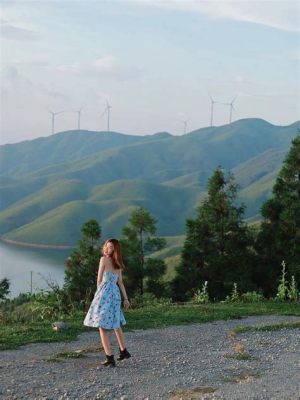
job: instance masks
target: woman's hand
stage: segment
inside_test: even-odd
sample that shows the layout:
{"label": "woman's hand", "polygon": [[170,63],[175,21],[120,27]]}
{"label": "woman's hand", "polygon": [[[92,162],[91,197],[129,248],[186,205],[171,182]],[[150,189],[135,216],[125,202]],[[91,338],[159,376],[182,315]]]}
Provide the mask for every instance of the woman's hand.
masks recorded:
{"label": "woman's hand", "polygon": [[126,310],[130,307],[130,303],[129,303],[128,299],[124,299],[124,302],[123,302],[125,310]]}

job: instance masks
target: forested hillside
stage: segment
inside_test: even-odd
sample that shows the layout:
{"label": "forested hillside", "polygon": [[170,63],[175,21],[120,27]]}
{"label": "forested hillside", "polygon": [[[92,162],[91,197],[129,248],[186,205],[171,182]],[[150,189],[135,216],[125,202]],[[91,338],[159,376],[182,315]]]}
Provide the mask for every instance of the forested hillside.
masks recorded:
{"label": "forested hillside", "polygon": [[165,132],[144,136],[136,136],[113,132],[68,131],[30,141],[0,146],[1,167],[0,184],[1,207],[0,218],[0,234],[3,238],[25,242],[45,244],[75,244],[80,234],[80,226],[87,220],[93,218],[99,221],[105,236],[118,235],[134,207],[141,206],[147,208],[158,221],[157,227],[160,235],[171,236],[183,235],[185,228],[185,219],[194,215],[195,210],[206,191],[207,180],[217,166],[221,165],[226,171],[231,170],[240,186],[239,197],[247,206],[246,216],[250,222],[259,218],[259,208],[268,197],[291,141],[296,134],[299,126],[298,122],[288,126],[275,126],[261,119],[244,119],[224,126],[199,129],[182,136],[174,136]]}

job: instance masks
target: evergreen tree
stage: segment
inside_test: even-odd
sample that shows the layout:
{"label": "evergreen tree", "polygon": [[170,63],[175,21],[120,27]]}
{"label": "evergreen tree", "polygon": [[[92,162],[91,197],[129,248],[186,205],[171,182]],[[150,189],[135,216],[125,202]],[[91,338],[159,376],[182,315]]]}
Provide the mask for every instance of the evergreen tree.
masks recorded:
{"label": "evergreen tree", "polygon": [[121,241],[122,249],[126,267],[124,271],[124,277],[128,291],[132,294],[138,291],[141,295],[145,292],[144,283],[145,280],[147,291],[151,292],[157,295],[161,294],[162,287],[162,283],[161,279],[165,272],[166,267],[163,261],[155,258],[147,257],[150,253],[162,249],[165,245],[165,240],[155,236],[156,232],[156,221],[146,209],[141,207],[134,210],[128,220],[128,225],[123,228]]}
{"label": "evergreen tree", "polygon": [[253,253],[251,249],[252,239],[249,230],[242,220],[245,208],[244,204],[240,206],[235,205],[238,187],[231,172],[226,179],[220,166],[213,174],[209,181],[208,196],[197,209],[196,219],[188,219],[186,224],[187,232],[180,263],[176,269],[176,276],[173,282],[173,297],[178,300],[185,300],[192,297],[196,290],[201,288],[207,280],[210,298],[220,299],[230,292],[235,281],[241,290],[253,289],[251,267],[253,260]]}
{"label": "evergreen tree", "polygon": [[10,282],[8,278],[3,278],[5,279],[0,280],[0,300],[5,300],[7,296],[10,292],[9,288],[10,286]]}
{"label": "evergreen tree", "polygon": [[101,256],[101,249],[99,244],[99,240],[101,235],[101,228],[96,220],[90,220],[83,225],[81,230],[82,236],[79,242],[79,247],[72,252],[66,262],[65,279],[65,288],[73,301],[89,302],[91,300],[96,289],[96,281],[100,256]]}
{"label": "evergreen tree", "polygon": [[259,256],[259,262],[257,272],[257,279],[262,283],[266,296],[274,295],[276,291],[276,287],[280,274],[282,260],[286,262],[288,280],[293,274],[298,285],[300,284],[300,131],[297,135],[293,140],[289,152],[284,160],[282,168],[276,180],[272,193],[272,197],[263,204],[261,211],[263,219],[256,243],[256,249]]}

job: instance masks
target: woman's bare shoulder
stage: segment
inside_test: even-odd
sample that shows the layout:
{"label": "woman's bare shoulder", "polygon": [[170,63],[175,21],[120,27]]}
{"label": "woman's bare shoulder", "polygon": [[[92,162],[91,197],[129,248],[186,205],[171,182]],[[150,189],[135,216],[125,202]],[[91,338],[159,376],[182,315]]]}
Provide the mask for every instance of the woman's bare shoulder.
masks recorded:
{"label": "woman's bare shoulder", "polygon": [[101,266],[105,266],[105,261],[106,257],[105,256],[101,256],[100,258],[99,265]]}

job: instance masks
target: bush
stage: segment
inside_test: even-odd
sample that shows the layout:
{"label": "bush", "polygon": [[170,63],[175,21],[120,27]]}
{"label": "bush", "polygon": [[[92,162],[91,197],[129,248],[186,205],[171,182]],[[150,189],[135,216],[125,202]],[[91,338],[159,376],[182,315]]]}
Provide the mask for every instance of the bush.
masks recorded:
{"label": "bush", "polygon": [[7,296],[10,292],[9,288],[10,286],[10,282],[8,278],[3,278],[5,279],[0,280],[0,300],[5,300]]}
{"label": "bush", "polygon": [[79,303],[73,302],[66,291],[56,286],[52,286],[52,291],[46,291],[43,290],[35,294],[21,294],[13,300],[7,300],[0,305],[0,324],[13,323],[20,323],[40,321],[64,318],[66,316],[73,316],[79,311],[83,309],[83,304]]}
{"label": "bush", "polygon": [[141,294],[137,294],[129,300],[132,308],[140,308],[148,306],[162,306],[171,305],[172,303],[171,299],[169,298],[157,298],[154,294],[145,292],[142,296]]}
{"label": "bush", "polygon": [[193,303],[200,304],[204,304],[209,302],[209,296],[207,288],[208,282],[206,280],[202,287],[202,289],[199,289],[196,291],[192,300]]}
{"label": "bush", "polygon": [[224,301],[225,303],[228,302],[236,302],[240,300],[240,298],[237,287],[237,283],[235,282],[234,282],[232,291],[230,295],[227,295]]}
{"label": "bush", "polygon": [[292,275],[290,284],[287,291],[287,297],[292,301],[297,301],[299,297],[299,292],[298,290],[296,281],[294,275]]}
{"label": "bush", "polygon": [[240,298],[242,302],[253,303],[264,301],[264,296],[260,293],[255,292],[257,291],[253,291],[251,292],[247,292],[243,294],[241,294]]}

